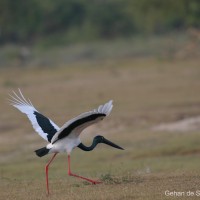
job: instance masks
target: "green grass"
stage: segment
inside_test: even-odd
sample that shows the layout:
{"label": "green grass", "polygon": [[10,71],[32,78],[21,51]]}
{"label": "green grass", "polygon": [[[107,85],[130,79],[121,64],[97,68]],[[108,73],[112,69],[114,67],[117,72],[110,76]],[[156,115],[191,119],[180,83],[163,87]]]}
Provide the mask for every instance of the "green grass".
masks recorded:
{"label": "green grass", "polygon": [[[132,37],[122,38],[118,38],[110,40],[101,40],[93,41],[90,37],[90,41],[81,42],[76,40],[75,43],[69,44],[64,41],[59,42],[59,40],[66,39],[66,37],[57,39],[49,38],[43,38],[41,41],[34,45],[5,45],[0,47],[0,68],[11,67],[20,67],[23,69],[30,67],[49,68],[55,68],[56,66],[69,65],[86,62],[92,62],[94,68],[97,62],[102,66],[104,62],[109,62],[111,59],[111,66],[114,59],[119,61],[127,59],[141,59],[155,58],[159,61],[163,61],[168,60],[173,61],[177,59],[191,59],[198,58],[200,52],[198,35],[190,31],[185,32],[174,32],[163,35],[136,35]],[[48,42],[52,42],[52,45]]]}
{"label": "green grass", "polygon": [[[108,200],[125,199],[149,199],[173,199],[177,197],[168,197],[164,194],[166,190],[175,191],[195,191],[199,189],[200,159],[199,130],[187,132],[177,132],[155,131],[151,128],[161,123],[175,121],[187,117],[198,116],[200,112],[200,95],[199,91],[200,75],[199,60],[168,61],[153,59],[122,59],[112,60],[107,61],[94,63],[90,62],[79,63],[48,69],[31,68],[22,70],[17,68],[7,69],[1,69],[0,94],[1,113],[0,120],[0,199],[34,200],[47,199],[69,199],[73,200],[86,199]],[[81,137],[84,143],[88,146],[95,134],[101,134],[115,143],[125,148],[124,152],[101,144],[93,152],[83,152],[78,149],[72,152],[72,172],[104,182],[95,186],[67,175],[67,156],[63,154],[57,156],[49,171],[50,187],[51,195],[46,198],[45,189],[45,180],[44,167],[50,156],[39,158],[35,156],[34,150],[46,144],[33,130],[27,118],[6,103],[7,94],[20,87],[26,96],[30,99],[37,109],[60,125],[76,115],[94,108],[110,99],[114,99],[114,108],[112,114],[105,120],[99,124],[87,129]],[[181,199],[188,199],[188,197],[181,197]]]}

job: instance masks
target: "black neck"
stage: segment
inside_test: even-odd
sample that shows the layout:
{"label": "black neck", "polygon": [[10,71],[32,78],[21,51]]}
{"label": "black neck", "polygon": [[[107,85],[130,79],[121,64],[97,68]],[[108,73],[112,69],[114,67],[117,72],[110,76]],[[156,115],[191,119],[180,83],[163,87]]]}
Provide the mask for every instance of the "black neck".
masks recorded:
{"label": "black neck", "polygon": [[81,143],[76,147],[79,147],[81,150],[86,151],[91,151],[95,148],[98,143],[99,142],[97,142],[93,140],[93,141],[92,145],[88,147],[86,146]]}

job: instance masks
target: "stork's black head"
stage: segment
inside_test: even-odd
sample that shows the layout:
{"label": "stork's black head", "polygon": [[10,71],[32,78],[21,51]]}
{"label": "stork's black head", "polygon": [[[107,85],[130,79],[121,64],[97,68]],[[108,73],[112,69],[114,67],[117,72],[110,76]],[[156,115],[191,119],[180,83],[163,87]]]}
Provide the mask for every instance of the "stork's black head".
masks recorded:
{"label": "stork's black head", "polygon": [[124,150],[123,148],[117,145],[106,139],[102,136],[99,135],[97,136],[93,139],[93,141],[92,145],[88,147],[84,145],[81,143],[76,147],[80,148],[82,150],[87,151],[91,151],[95,148],[98,143],[103,143],[118,149]]}
{"label": "stork's black head", "polygon": [[116,148],[123,150],[125,150],[123,148],[119,146],[108,140],[102,136],[99,135],[94,138],[94,141],[97,145],[99,143],[103,143],[113,147]]}

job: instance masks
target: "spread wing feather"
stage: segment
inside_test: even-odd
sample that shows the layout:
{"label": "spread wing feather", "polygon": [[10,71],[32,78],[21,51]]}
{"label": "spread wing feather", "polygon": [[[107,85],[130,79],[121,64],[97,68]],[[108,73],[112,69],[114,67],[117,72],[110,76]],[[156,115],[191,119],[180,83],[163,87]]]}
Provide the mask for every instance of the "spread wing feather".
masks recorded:
{"label": "spread wing feather", "polygon": [[76,117],[70,120],[63,125],[60,129],[53,137],[51,141],[52,144],[56,142],[58,140],[68,136],[72,134],[76,134],[74,135],[77,136],[87,127],[93,124],[98,122],[104,118],[105,117],[109,115],[113,107],[112,100],[110,100],[110,101],[103,105],[101,105],[96,109],[95,109],[92,111],[83,113]]}
{"label": "spread wing feather", "polygon": [[23,95],[20,89],[19,90],[19,94],[18,94],[13,91],[13,93],[14,94],[10,95],[11,99],[9,99],[11,105],[15,107],[23,113],[25,113],[29,119],[32,124],[33,127],[38,134],[44,139],[50,142],[55,133],[59,130],[59,127],[52,121],[43,115],[39,112],[38,112],[29,99],[26,99]]}

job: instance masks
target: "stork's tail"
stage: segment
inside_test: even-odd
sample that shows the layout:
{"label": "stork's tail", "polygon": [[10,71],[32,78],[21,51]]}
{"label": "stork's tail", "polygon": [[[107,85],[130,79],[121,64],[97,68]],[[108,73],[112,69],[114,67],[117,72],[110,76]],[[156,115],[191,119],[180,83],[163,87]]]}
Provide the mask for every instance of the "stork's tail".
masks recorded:
{"label": "stork's tail", "polygon": [[45,147],[35,150],[36,155],[39,157],[41,157],[47,155],[49,153],[50,149],[48,149]]}

